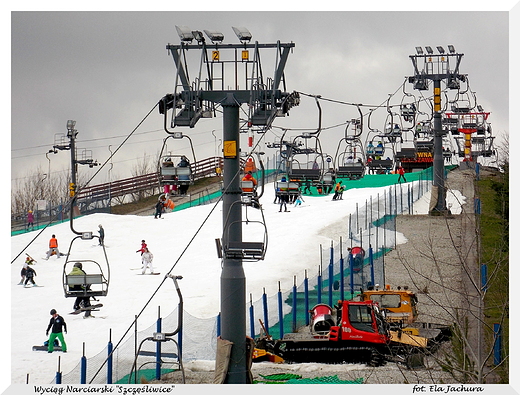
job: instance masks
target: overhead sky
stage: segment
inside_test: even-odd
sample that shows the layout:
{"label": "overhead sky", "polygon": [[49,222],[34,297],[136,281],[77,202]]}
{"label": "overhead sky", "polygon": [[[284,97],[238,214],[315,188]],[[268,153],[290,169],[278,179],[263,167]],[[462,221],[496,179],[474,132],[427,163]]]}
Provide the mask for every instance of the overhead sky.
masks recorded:
{"label": "overhead sky", "polygon": [[[404,92],[420,96],[409,83],[402,84],[414,72],[409,56],[414,54],[416,46],[454,45],[457,51],[464,54],[459,72],[468,75],[471,89],[482,107],[491,113],[489,120],[496,135],[509,133],[509,47],[514,44],[510,35],[510,9],[516,2],[499,2],[499,8],[473,11],[449,11],[445,6],[439,11],[406,11],[408,2],[394,2],[396,11],[270,11],[266,12],[236,11],[135,11],[131,12],[81,11],[12,11],[11,17],[11,184],[40,168],[43,173],[67,171],[70,155],[65,151],[46,155],[56,142],[56,134],[67,134],[66,123],[70,118],[76,121],[78,155],[103,163],[135,128],[135,133],[115,155],[111,165],[100,171],[93,183],[107,182],[108,178],[128,177],[131,168],[146,155],[156,155],[166,134],[163,129],[163,119],[156,109],[147,115],[164,95],[174,91],[176,67],[166,48],[167,43],[180,44],[175,25],[185,25],[194,30],[218,30],[224,33],[224,43],[239,43],[230,26],[246,26],[258,43],[295,42],[285,69],[286,89],[333,100],[322,102],[322,139],[328,153],[333,156],[340,139],[344,136],[345,122],[359,115],[356,107],[344,104],[383,105],[392,93],[392,104],[397,105],[406,97]],[[300,106],[292,109],[289,116],[275,121],[273,129],[264,136],[263,147],[280,137],[282,127],[292,129],[318,128],[318,111],[314,98],[303,95]],[[213,119],[203,119],[193,128],[182,129],[194,142],[197,159],[213,156],[221,147],[222,119],[220,115]],[[374,112],[371,126],[383,131],[388,113],[384,107]],[[272,76],[275,64],[267,59],[262,65],[266,76]],[[99,169],[82,166],[78,170],[90,175]],[[456,10],[462,9],[456,1],[448,3]],[[198,72],[199,63],[194,61],[192,75]],[[188,148],[168,146],[170,150]]]}

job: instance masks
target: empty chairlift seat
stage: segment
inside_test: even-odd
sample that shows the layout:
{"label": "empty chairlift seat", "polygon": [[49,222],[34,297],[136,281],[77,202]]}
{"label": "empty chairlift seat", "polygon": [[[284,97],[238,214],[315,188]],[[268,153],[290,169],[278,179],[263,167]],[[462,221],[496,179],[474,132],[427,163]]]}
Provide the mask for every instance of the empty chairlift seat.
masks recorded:
{"label": "empty chairlift seat", "polygon": [[262,242],[228,242],[226,246],[224,247],[224,251],[226,258],[231,259],[258,260],[263,260],[265,253],[265,244]]}
{"label": "empty chairlift seat", "polygon": [[319,169],[306,169],[294,168],[290,170],[289,177],[290,179],[301,180],[306,180],[304,179],[313,180],[320,180],[321,176],[321,170]]}
{"label": "empty chairlift seat", "polygon": [[339,166],[336,175],[339,177],[345,177],[351,179],[358,179],[362,178],[364,173],[365,167],[363,163],[359,162],[354,162],[356,163],[346,164],[342,166]]}

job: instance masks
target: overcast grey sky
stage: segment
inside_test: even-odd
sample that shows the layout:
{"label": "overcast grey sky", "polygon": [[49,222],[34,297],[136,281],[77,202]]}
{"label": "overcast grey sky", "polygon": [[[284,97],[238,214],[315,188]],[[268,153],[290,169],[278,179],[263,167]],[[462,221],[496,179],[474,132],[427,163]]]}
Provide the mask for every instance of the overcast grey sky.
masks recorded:
{"label": "overcast grey sky", "polygon": [[[11,178],[15,180],[25,176],[37,167],[54,172],[66,169],[71,158],[65,150],[48,158],[44,155],[54,144],[55,133],[66,133],[67,119],[76,120],[78,150],[91,150],[93,158],[102,163],[164,95],[173,92],[176,68],[165,47],[168,43],[180,44],[174,25],[186,25],[195,30],[221,30],[225,36],[224,42],[239,43],[230,26],[246,26],[259,43],[294,42],[295,47],[288,60],[285,72],[287,91],[298,91],[338,101],[374,105],[382,103],[401,86],[405,78],[414,74],[410,57],[418,46],[454,45],[458,52],[464,53],[459,72],[469,75],[471,89],[476,92],[478,103],[491,113],[489,120],[495,134],[509,133],[509,48],[510,42],[508,2],[493,11],[384,11],[362,12],[347,11],[231,12],[138,11],[134,12],[11,12]],[[113,159],[113,177],[127,177],[131,165],[145,154],[154,155],[160,150],[165,133],[162,129],[162,116],[155,110]],[[202,119],[193,129],[183,128],[183,133],[190,135],[194,141],[197,159],[213,156],[222,136],[222,116],[210,120]],[[290,128],[317,128],[319,112],[313,99],[303,97],[301,105],[292,109],[289,116],[275,121],[274,126]],[[323,102],[322,128],[338,125],[358,116],[355,107]],[[328,154],[333,155],[339,140],[344,134],[344,126],[321,133]],[[383,130],[387,111],[383,108],[375,112],[373,127]],[[264,137],[266,142],[273,141],[282,132],[276,127]],[[271,77],[274,63],[263,63],[265,74]],[[102,171],[93,183],[107,182],[107,171]],[[398,90],[392,104],[398,104],[404,95]],[[93,170],[81,166],[80,171],[93,175]],[[405,84],[407,92],[414,93],[411,84]]]}

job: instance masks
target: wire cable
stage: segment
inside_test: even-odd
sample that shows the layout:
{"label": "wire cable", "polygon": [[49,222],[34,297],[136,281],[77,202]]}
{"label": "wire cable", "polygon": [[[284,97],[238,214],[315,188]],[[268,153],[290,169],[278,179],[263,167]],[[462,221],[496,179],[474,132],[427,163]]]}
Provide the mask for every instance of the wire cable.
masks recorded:
{"label": "wire cable", "polygon": [[[116,149],[94,174],[85,184],[84,186],[76,191],[76,195],[83,189],[89,185],[89,184],[94,178],[104,167],[112,158],[117,152],[128,140],[135,132],[140,126],[149,116],[152,112],[158,105],[157,102],[137,125],[132,131],[120,144]],[[49,217],[49,223],[42,228],[38,233],[18,254],[11,262],[11,264],[39,237],[52,223],[54,219],[56,219],[58,214],[56,214],[55,217]],[[63,212],[64,211],[71,206],[73,199],[72,197],[64,206]]]}

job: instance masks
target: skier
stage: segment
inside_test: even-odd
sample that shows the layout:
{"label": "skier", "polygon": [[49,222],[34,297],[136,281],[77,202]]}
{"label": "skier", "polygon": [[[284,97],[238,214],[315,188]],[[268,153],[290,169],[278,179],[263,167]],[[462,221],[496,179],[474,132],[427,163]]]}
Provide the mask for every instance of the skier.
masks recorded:
{"label": "skier", "polygon": [[153,254],[150,252],[148,248],[145,248],[145,250],[142,255],[142,274],[144,275],[146,271],[147,267],[148,269],[149,267],[151,274],[154,274],[154,269],[152,265],[153,258]]}
{"label": "skier", "polygon": [[57,258],[60,258],[61,255],[58,249],[58,242],[54,233],[49,241],[49,250],[47,253],[46,257],[42,259],[48,260],[50,256],[54,253],[57,255]]}
{"label": "skier", "polygon": [[144,253],[147,246],[146,242],[144,241],[146,240],[142,240],[141,244],[141,248],[135,252],[141,252],[141,255],[143,255],[143,253]]}
{"label": "skier", "polygon": [[161,218],[162,210],[164,206],[164,201],[160,199],[159,200],[155,205],[155,213],[154,217],[156,220],[158,215],[160,219]]}
{"label": "skier", "polygon": [[48,341],[48,353],[52,353],[54,349],[54,342],[57,336],[61,344],[62,351],[65,353],[67,352],[67,346],[63,334],[63,329],[67,334],[67,326],[65,320],[60,315],[59,316],[54,308],[50,312],[51,316],[52,316],[46,331],[47,336],[52,326],[51,334]]}
{"label": "skier", "polygon": [[25,275],[26,279],[24,285],[24,287],[27,287],[29,282],[30,282],[34,285],[32,286],[37,286],[34,280],[34,278],[36,275],[36,271],[32,268],[28,266],[27,266]]}
{"label": "skier", "polygon": [[[75,311],[82,308],[86,308],[91,306],[90,301],[90,296],[78,296],[75,301],[73,307]],[[78,275],[83,276],[87,274],[83,271],[81,262],[76,262],[72,270],[68,275]],[[69,290],[74,291],[83,291],[84,289],[83,285],[79,284],[69,286]],[[84,318],[87,318],[91,316],[91,311],[86,309],[85,313]]]}

